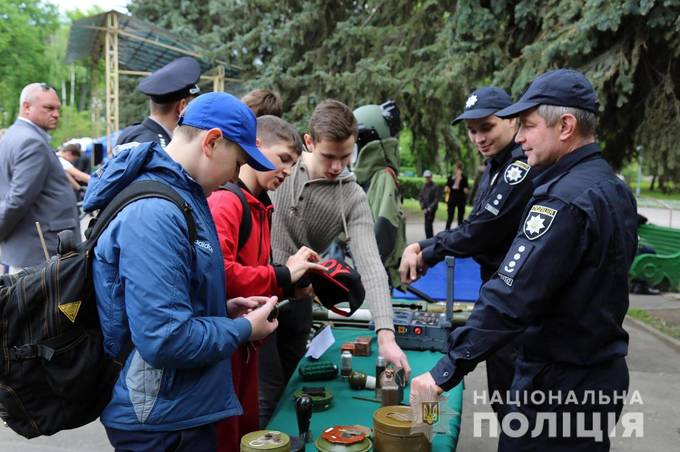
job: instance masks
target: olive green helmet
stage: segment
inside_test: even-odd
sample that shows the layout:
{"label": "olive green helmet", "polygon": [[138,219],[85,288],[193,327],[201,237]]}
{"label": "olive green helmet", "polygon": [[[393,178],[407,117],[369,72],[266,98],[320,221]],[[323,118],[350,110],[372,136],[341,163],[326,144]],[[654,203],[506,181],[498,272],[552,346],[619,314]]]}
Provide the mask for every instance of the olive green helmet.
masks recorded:
{"label": "olive green helmet", "polygon": [[357,143],[360,149],[369,142],[380,139],[386,139],[397,135],[401,126],[399,110],[395,102],[390,100],[380,105],[371,104],[362,106],[354,110],[354,115],[357,121],[359,130]]}

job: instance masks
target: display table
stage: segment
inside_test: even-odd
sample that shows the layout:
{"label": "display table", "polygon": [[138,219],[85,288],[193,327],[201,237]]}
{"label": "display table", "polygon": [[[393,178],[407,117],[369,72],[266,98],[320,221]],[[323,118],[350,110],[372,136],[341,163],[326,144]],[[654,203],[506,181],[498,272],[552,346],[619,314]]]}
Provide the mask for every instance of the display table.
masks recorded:
{"label": "display table", "polygon": [[[313,442],[319,437],[323,429],[335,425],[349,425],[358,424],[372,428],[373,424],[372,418],[373,412],[382,406],[378,403],[354,399],[353,396],[375,398],[374,390],[352,390],[346,381],[341,380],[339,376],[332,380],[306,382],[301,380],[297,369],[285,390],[281,400],[267,428],[284,432],[290,435],[297,435],[298,431],[293,393],[303,386],[323,386],[334,394],[331,406],[328,410],[313,413],[310,428],[313,439],[307,446],[306,451],[316,451]],[[448,434],[435,434],[433,440],[432,451],[455,451],[458,438],[462,411],[463,382],[444,395],[448,397],[448,410],[454,413],[451,419]],[[373,334],[372,331],[355,328],[334,328],[333,331],[336,341],[321,358],[331,361],[340,367],[340,348],[343,343],[352,341],[357,336]],[[412,377],[419,375],[431,369],[442,355],[438,352],[405,350],[412,369]],[[361,371],[374,376],[377,351],[377,341],[375,337],[371,347],[372,357],[353,356],[353,370]],[[408,403],[409,388],[407,385],[403,402]]]}

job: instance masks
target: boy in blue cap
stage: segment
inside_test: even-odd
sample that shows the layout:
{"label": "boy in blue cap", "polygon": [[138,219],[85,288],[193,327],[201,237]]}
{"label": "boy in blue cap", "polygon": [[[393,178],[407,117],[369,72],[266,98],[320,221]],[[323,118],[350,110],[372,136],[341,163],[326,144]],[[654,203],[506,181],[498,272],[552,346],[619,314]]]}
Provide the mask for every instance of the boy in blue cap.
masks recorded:
{"label": "boy in blue cap", "polygon": [[276,302],[276,297],[226,300],[222,255],[206,197],[224,183],[236,179],[240,166],[246,163],[261,172],[273,169],[271,162],[256,148],[256,118],[244,103],[227,93],[210,93],[199,97],[189,105],[181,117],[173,139],[164,151],[157,143],[148,143],[125,149],[102,167],[92,179],[85,197],[85,209],[102,209],[120,191],[136,180],[154,180],[171,186],[188,204],[196,224],[197,240],[193,243],[188,242],[188,227],[183,214],[172,202],[158,198],[142,199],[126,206],[103,232],[95,248],[92,271],[106,354],[117,357],[131,342],[132,350],[125,362],[109,403],[100,416],[111,443],[117,450],[215,450],[214,422],[243,412],[231,384],[230,355],[242,343],[267,337],[276,327],[277,321],[268,322],[267,318]]}
{"label": "boy in blue cap", "polygon": [[496,113],[500,117],[520,117],[520,127],[516,139],[527,155],[529,164],[544,168],[544,172],[533,181],[535,189],[513,243],[494,277],[483,286],[473,312],[465,326],[455,330],[449,339],[450,350],[431,371],[415,378],[411,385],[411,404],[453,387],[490,353],[517,338],[520,345],[512,387],[514,404],[507,404],[509,414],[522,425],[518,429],[504,423],[498,450],[609,451],[609,433],[620,416],[629,381],[626,361],[628,335],[621,326],[629,305],[627,273],[637,247],[636,203],[632,194],[603,158],[596,140],[598,103],[593,87],[583,74],[573,70],[559,69],[537,77],[518,102]]}
{"label": "boy in blue cap", "polygon": [[[521,148],[514,140],[517,128],[515,119],[503,119],[495,115],[498,111],[512,104],[511,98],[503,89],[495,87],[482,87],[472,92],[468,98],[463,112],[452,121],[452,125],[465,121],[469,139],[487,161],[477,192],[471,215],[455,229],[442,231],[433,238],[410,244],[403,253],[400,268],[403,283],[413,283],[427,267],[433,266],[449,255],[460,257],[473,257],[480,265],[482,281],[487,282],[499,266],[513,240],[520,223],[524,210],[533,190],[531,180],[541,171],[529,168]],[[498,414],[512,382],[515,351],[510,344],[486,358],[486,369],[489,392],[496,395],[490,405]]]}

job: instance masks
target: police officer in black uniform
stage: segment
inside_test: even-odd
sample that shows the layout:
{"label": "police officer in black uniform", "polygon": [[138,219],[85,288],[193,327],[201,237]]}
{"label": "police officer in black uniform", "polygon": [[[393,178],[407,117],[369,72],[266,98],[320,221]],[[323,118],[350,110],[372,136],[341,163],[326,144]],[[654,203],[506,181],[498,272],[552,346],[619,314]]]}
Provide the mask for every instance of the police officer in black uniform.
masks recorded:
{"label": "police officer in black uniform", "polygon": [[[453,126],[464,119],[470,140],[487,160],[470,217],[455,229],[443,231],[432,238],[410,245],[404,250],[400,268],[403,283],[412,283],[423,269],[434,265],[450,255],[458,257],[472,257],[479,263],[483,282],[488,281],[499,266],[514,238],[524,211],[533,191],[531,180],[540,173],[540,169],[531,169],[521,148],[514,140],[517,128],[515,119],[502,119],[496,116],[496,112],[511,105],[513,100],[502,88],[484,87],[474,91],[467,99],[464,111],[451,122]],[[515,347],[511,344],[486,358],[489,393],[496,394],[491,405],[495,412],[500,413],[502,399],[510,388],[514,372]]]}
{"label": "police officer in black uniform", "polygon": [[193,57],[182,57],[175,60],[141,80],[138,86],[138,90],[150,98],[150,116],[140,123],[133,124],[122,131],[116,143],[118,145],[134,142],[147,142],[152,141],[158,143],[164,148],[170,142],[180,114],[189,102],[201,92],[197,84],[201,73],[199,64]]}
{"label": "police officer in black uniform", "polygon": [[628,389],[629,380],[626,362],[628,335],[621,326],[628,307],[627,274],[637,247],[635,199],[627,186],[618,178],[604,159],[595,138],[598,107],[596,95],[589,81],[578,71],[560,69],[538,76],[517,103],[495,114],[500,117],[520,117],[520,127],[516,139],[527,155],[529,165],[546,168],[544,172],[533,180],[534,192],[514,241],[494,277],[482,287],[479,299],[466,325],[451,332],[448,352],[431,371],[415,378],[411,384],[411,401],[415,406],[425,394],[450,389],[490,353],[515,339],[519,340],[520,354],[516,362],[512,390],[517,392],[515,400],[507,405],[510,417],[528,419],[528,429],[510,434],[504,427],[498,450],[575,451],[609,450],[610,419],[619,419],[623,405],[622,393]]}

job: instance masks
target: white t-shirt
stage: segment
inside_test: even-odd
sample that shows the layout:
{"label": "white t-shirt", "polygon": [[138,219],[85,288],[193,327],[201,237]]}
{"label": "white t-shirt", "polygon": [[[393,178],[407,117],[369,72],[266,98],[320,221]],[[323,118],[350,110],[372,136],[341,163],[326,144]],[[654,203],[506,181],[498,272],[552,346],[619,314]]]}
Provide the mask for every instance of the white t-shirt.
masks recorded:
{"label": "white t-shirt", "polygon": [[63,169],[66,170],[73,168],[74,168],[73,164],[66,159],[60,156],[58,156],[58,157]]}

